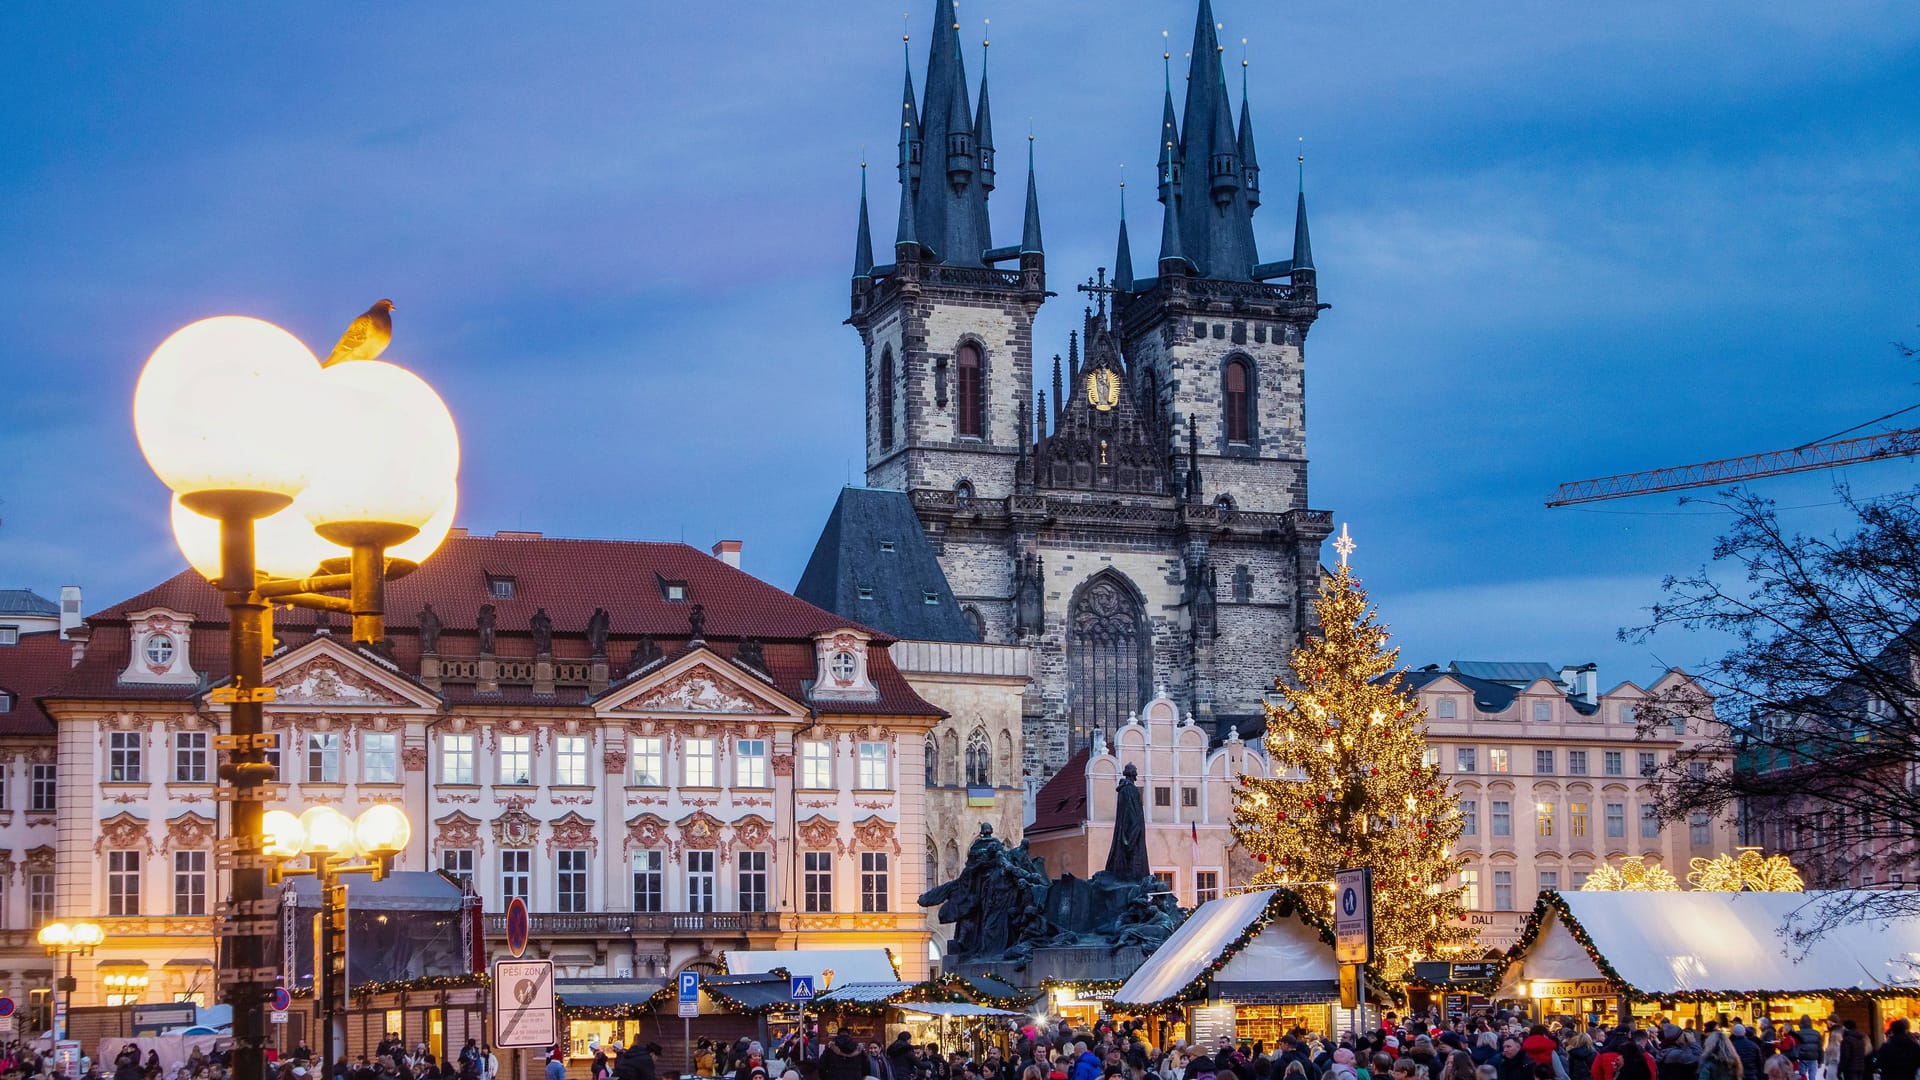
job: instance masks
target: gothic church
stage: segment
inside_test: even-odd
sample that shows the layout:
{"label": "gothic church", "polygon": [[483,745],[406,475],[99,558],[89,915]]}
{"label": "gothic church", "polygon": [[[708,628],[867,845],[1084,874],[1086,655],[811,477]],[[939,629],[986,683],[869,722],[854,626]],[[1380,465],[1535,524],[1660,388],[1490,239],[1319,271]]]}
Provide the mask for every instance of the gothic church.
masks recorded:
{"label": "gothic church", "polygon": [[[921,98],[907,72],[898,145],[899,212],[890,262],[875,261],[865,190],[860,205],[849,316],[865,351],[867,486],[908,502],[949,586],[926,590],[927,604],[958,604],[963,633],[983,642],[1029,646],[1034,674],[1022,707],[1029,792],[1098,736],[1106,738],[1162,686],[1197,722],[1223,736],[1230,726],[1251,733],[1263,720],[1262,699],[1308,628],[1331,514],[1308,508],[1303,342],[1320,310],[1303,193],[1298,194],[1290,259],[1261,262],[1253,228],[1263,189],[1244,77],[1236,124],[1209,0],[1199,2],[1183,110],[1177,114],[1169,77],[1158,135],[1159,255],[1146,274],[1135,272],[1123,213],[1110,279],[1104,269],[1087,281],[1084,323],[1049,364],[1036,364],[1032,321],[1049,296],[1030,142],[1020,240],[995,247],[986,208],[998,177],[986,79],[970,98],[952,0],[938,0]],[[841,565],[837,572],[874,581],[810,598],[867,622],[860,597],[874,595],[888,543],[876,537],[876,566]]]}

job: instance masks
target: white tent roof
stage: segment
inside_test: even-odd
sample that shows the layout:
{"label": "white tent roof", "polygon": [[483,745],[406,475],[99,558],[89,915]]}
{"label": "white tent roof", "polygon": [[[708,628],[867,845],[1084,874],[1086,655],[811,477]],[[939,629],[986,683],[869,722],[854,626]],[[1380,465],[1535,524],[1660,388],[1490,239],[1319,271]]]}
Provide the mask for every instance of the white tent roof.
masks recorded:
{"label": "white tent roof", "polygon": [[1803,920],[1833,894],[1697,892],[1578,892],[1555,894],[1564,911],[1544,901],[1522,938],[1532,943],[1503,969],[1502,984],[1510,988],[1522,980],[1575,980],[1607,977],[1588,953],[1589,946],[1632,992],[1653,997],[1703,992],[1805,994],[1920,986],[1920,918],[1856,922],[1841,926],[1803,947],[1790,941],[1786,930],[1796,915]]}
{"label": "white tent roof", "polygon": [[[1294,895],[1283,889],[1267,889],[1226,897],[1201,905],[1129,978],[1112,999],[1116,1007],[1157,1008],[1177,998],[1220,959],[1227,961],[1204,981],[1226,996],[1232,996],[1230,987],[1240,985],[1264,994],[1337,994],[1338,973],[1332,948],[1317,925],[1310,925],[1299,915]],[[1271,920],[1256,934],[1244,942],[1242,936],[1262,920]]]}
{"label": "white tent roof", "polygon": [[831,985],[851,983],[895,982],[897,976],[885,948],[866,949],[728,950],[725,954],[728,972],[734,974],[755,974],[771,972],[776,967],[786,969],[790,975],[810,975],[815,977],[817,993],[831,988],[825,972],[832,971]]}

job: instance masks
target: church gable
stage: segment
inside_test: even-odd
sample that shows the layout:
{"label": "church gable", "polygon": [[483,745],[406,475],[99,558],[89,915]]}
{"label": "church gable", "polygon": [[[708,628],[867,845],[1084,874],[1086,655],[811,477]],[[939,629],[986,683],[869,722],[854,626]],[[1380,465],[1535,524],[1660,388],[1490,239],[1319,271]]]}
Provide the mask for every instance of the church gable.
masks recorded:
{"label": "church gable", "polygon": [[1089,314],[1085,322],[1086,356],[1081,360],[1077,337],[1070,340],[1069,359],[1064,376],[1056,355],[1052,417],[1043,417],[1033,456],[1032,481],[1037,489],[1097,490],[1148,495],[1170,494],[1166,468],[1168,438],[1152,413],[1153,406],[1128,367],[1105,315],[1103,294],[1101,313]]}

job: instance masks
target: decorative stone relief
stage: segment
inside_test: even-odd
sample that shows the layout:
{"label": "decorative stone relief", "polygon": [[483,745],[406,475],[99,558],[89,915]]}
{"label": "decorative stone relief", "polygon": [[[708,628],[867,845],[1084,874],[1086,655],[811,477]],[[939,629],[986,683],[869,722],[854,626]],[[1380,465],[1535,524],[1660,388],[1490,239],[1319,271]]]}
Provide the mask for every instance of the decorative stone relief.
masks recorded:
{"label": "decorative stone relief", "polygon": [[676,824],[682,844],[686,849],[706,849],[721,848],[721,822],[706,811],[701,810],[687,816]]}
{"label": "decorative stone relief", "polygon": [[404,746],[400,752],[400,756],[403,769],[408,772],[425,772],[428,761],[428,752],[424,746]]}
{"label": "decorative stone relief", "polygon": [[838,823],[817,814],[798,825],[798,834],[802,843],[806,849],[820,851],[831,850],[845,855],[848,847],[838,839]]}
{"label": "decorative stone relief", "polygon": [[155,848],[148,830],[148,820],[122,812],[101,822],[99,835],[94,846],[95,853],[99,854],[106,850],[141,850],[150,855],[154,854]]}
{"label": "decorative stone relief", "polygon": [[757,850],[770,847],[772,839],[772,827],[770,822],[757,815],[749,815],[733,822],[733,846],[743,850]]}
{"label": "decorative stone relief", "polygon": [[526,811],[527,801],[517,797],[507,799],[505,811],[493,821],[492,827],[497,843],[503,848],[530,848],[535,845],[540,822]]}
{"label": "decorative stone relief", "polygon": [[699,664],[626,705],[623,709],[715,713],[760,713],[770,711],[764,704],[737,691],[708,666]]}
{"label": "decorative stone relief", "polygon": [[478,854],[484,852],[484,845],[480,829],[480,822],[457,810],[435,822],[436,832],[432,849],[435,854],[450,849],[473,849]]}
{"label": "decorative stone relief", "polygon": [[896,855],[900,854],[901,849],[896,837],[894,824],[876,816],[871,816],[854,825],[854,849],[864,851],[887,851]]}
{"label": "decorative stone relief", "polygon": [[570,812],[551,823],[552,834],[547,845],[549,855],[560,849],[586,849],[597,853],[598,843],[594,823],[576,812]]}
{"label": "decorative stone relief", "polygon": [[678,859],[678,846],[670,837],[667,821],[652,813],[643,813],[627,821],[626,847],[631,850],[668,850],[674,859]]}
{"label": "decorative stone relief", "polygon": [[329,657],[312,660],[275,680],[277,705],[312,704],[373,705],[403,704],[373,681],[341,666]]}
{"label": "decorative stone relief", "polygon": [[215,821],[195,813],[189,812],[168,820],[166,838],[161,851],[206,849],[212,845],[215,829]]}

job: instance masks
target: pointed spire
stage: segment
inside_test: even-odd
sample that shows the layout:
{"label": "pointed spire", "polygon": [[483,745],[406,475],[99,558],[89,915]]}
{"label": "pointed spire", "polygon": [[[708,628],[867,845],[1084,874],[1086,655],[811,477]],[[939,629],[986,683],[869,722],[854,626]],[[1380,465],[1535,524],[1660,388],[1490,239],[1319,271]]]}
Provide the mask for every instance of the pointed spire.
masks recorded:
{"label": "pointed spire", "polygon": [[916,215],[913,186],[904,181],[901,185],[901,196],[899,218],[895,242],[896,248],[905,245],[914,245],[915,251],[910,257],[917,258],[919,245],[915,219]]}
{"label": "pointed spire", "polygon": [[1054,409],[1053,426],[1057,431],[1062,410],[1064,409],[1063,384],[1061,357],[1057,353],[1054,358],[1052,385],[1053,389]]}
{"label": "pointed spire", "polygon": [[1043,250],[1034,164],[1034,136],[1029,134],[1029,150],[1028,171],[1021,254],[1041,254]]}
{"label": "pointed spire", "polygon": [[911,73],[910,35],[903,32],[903,51],[906,61],[902,106],[902,120],[899,141],[899,171],[902,184],[910,184],[920,176],[920,124],[916,109],[914,90]]}
{"label": "pointed spire", "polygon": [[869,219],[867,189],[867,163],[863,160],[861,164],[861,189],[854,261],[854,278],[869,278],[874,263]]}
{"label": "pointed spire", "polygon": [[1170,77],[1170,49],[1164,44],[1168,33],[1163,30],[1163,66],[1164,96],[1163,119],[1158,142],[1158,199],[1164,204],[1162,232],[1159,259],[1164,274],[1169,263],[1187,264],[1181,243],[1179,204],[1181,182],[1179,148],[1179,131],[1172,101]]}
{"label": "pointed spire", "polygon": [[1037,401],[1035,415],[1035,437],[1036,441],[1045,439],[1048,431],[1048,415],[1046,407],[1047,398],[1045,389],[1043,389],[1037,392]]}
{"label": "pointed spire", "polygon": [[1292,266],[1297,282],[1301,271],[1310,273],[1314,270],[1304,190],[1304,154],[1303,149],[1298,158],[1299,178]]}
{"label": "pointed spire", "polygon": [[1125,208],[1125,182],[1123,178],[1120,184],[1121,200],[1120,220],[1113,283],[1115,289],[1122,293],[1132,291],[1133,272],[1127,228]]}
{"label": "pointed spire", "polygon": [[983,36],[982,71],[978,101],[973,125],[979,154],[980,185],[989,192],[995,187],[995,173],[989,102],[988,80],[985,60],[990,50],[990,39]]}
{"label": "pointed spire", "polygon": [[1079,344],[1079,331],[1069,331],[1068,371],[1077,381],[1081,372]]}
{"label": "pointed spire", "polygon": [[1247,74],[1248,66],[1245,50],[1247,38],[1241,38],[1243,48],[1242,69],[1243,81],[1238,136],[1238,150],[1245,183],[1245,198],[1249,208],[1257,208],[1260,204],[1259,170],[1255,148],[1254,132],[1250,117]]}
{"label": "pointed spire", "polygon": [[1243,190],[1245,180],[1221,55],[1222,51],[1210,0],[1200,0],[1192,45],[1180,149],[1184,187],[1180,218],[1183,254],[1197,273],[1221,280],[1249,280],[1258,259],[1252,231],[1251,208]]}
{"label": "pointed spire", "polygon": [[953,0],[936,0],[926,79],[923,84],[920,135],[923,160],[921,180],[915,193],[919,241],[933,258],[946,265],[981,266],[991,245],[986,203],[988,191],[982,174],[982,163]]}

